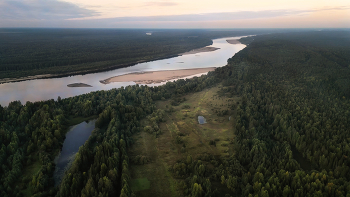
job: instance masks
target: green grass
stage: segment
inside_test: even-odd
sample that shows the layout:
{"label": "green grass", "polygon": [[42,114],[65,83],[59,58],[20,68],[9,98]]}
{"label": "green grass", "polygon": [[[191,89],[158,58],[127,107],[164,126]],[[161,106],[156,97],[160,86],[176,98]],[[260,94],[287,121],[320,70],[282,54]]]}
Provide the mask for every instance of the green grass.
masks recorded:
{"label": "green grass", "polygon": [[24,169],[24,173],[23,176],[29,176],[31,177],[37,173],[38,173],[41,167],[40,161],[38,160],[32,164]]}
{"label": "green grass", "polygon": [[91,120],[96,119],[99,117],[96,115],[92,116],[86,117],[77,116],[77,117],[70,116],[68,119],[70,120],[68,120],[68,124],[69,126],[73,126],[81,123],[82,122]]}
{"label": "green grass", "polygon": [[[239,98],[230,99],[224,96],[220,97],[217,92],[220,90],[220,85],[203,91],[187,95],[186,97],[186,101],[174,107],[174,111],[171,113],[167,113],[167,120],[164,124],[166,125],[165,129],[169,130],[172,136],[173,140],[180,134],[183,134],[179,136],[186,146],[186,154],[197,155],[205,153],[208,153],[216,155],[220,155],[226,157],[234,153],[230,140],[234,138],[232,127],[232,121],[227,120],[230,115],[234,118],[234,111],[230,110],[229,114],[222,116],[218,116],[216,112],[228,108],[227,105],[234,103],[234,100]],[[208,123],[199,126],[197,117],[201,115],[205,117]],[[162,109],[167,105],[169,105],[169,101],[162,101],[157,103],[158,107]],[[214,139],[221,139],[216,144],[216,146],[210,146],[209,141]]]}
{"label": "green grass", "polygon": [[150,189],[150,181],[146,178],[137,178],[139,179],[134,179],[130,181],[131,185],[131,189],[134,191],[140,191]]}
{"label": "green grass", "polygon": [[[224,109],[229,102],[227,98],[218,98],[217,92],[220,88],[216,87],[188,95],[185,102],[173,107],[175,111],[165,113],[166,121],[159,124],[162,134],[157,138],[148,133],[141,132],[134,135],[135,143],[130,150],[130,157],[138,155],[146,155],[153,161],[145,165],[135,165],[131,164],[131,188],[136,196],[144,197],[153,196],[164,196],[175,197],[182,196],[183,190],[181,183],[184,181],[180,178],[175,178],[169,169],[180,159],[183,159],[190,155],[194,158],[205,153],[217,156],[222,156],[226,157],[233,154],[233,148],[229,140],[234,138],[232,130],[232,121],[228,121],[228,117],[232,114],[220,117],[214,112],[212,104],[217,105],[217,109]],[[170,100],[156,102],[158,109],[166,109],[170,104]],[[206,117],[208,123],[203,125],[199,125],[197,119],[198,114]],[[220,139],[215,146],[209,145],[209,140]],[[143,126],[149,125],[149,121],[143,120]],[[229,193],[225,191],[224,195]]]}
{"label": "green grass", "polygon": [[[30,179],[31,180],[34,175],[38,173],[41,168],[41,165],[39,160],[35,160],[37,161],[26,167],[23,171],[23,177],[26,177]],[[31,186],[27,185],[24,186],[27,187],[23,190],[22,191],[23,195],[26,197],[32,196],[32,190]]]}

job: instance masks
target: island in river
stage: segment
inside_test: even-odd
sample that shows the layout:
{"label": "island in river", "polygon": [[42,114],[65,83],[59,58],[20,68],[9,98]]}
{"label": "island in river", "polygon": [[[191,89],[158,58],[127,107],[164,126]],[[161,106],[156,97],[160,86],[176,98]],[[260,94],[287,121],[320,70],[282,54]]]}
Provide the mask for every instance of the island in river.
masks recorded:
{"label": "island in river", "polygon": [[195,49],[184,53],[178,54],[181,55],[187,55],[200,53],[205,52],[210,52],[215,51],[221,48],[213,47],[203,47],[201,48]]}
{"label": "island in river", "polygon": [[188,69],[175,70],[155,71],[146,72],[134,73],[133,73],[117,76],[109,78],[105,80],[101,80],[100,82],[104,84],[108,84],[114,82],[125,82],[132,81],[136,83],[137,84],[148,84],[159,83],[174,79],[181,78],[185,77],[202,73],[206,73],[210,71],[214,71],[216,67],[212,67],[208,68]]}
{"label": "island in river", "polygon": [[241,44],[241,42],[237,39],[228,39],[230,40],[225,40],[230,44]]}
{"label": "island in river", "polygon": [[90,85],[89,84],[81,83],[80,83],[71,83],[73,84],[68,84],[67,87],[94,87]]}

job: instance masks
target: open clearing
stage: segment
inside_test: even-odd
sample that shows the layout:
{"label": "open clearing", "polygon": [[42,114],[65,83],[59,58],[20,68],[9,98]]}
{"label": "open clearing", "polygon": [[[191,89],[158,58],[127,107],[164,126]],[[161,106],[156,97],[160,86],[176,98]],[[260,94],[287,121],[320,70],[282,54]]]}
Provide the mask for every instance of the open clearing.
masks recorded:
{"label": "open clearing", "polygon": [[[167,113],[167,121],[160,124],[161,130],[165,132],[170,132],[173,138],[173,143],[176,144],[179,156],[187,156],[189,153],[193,157],[206,153],[216,156],[228,156],[234,153],[230,145],[234,137],[232,127],[234,120],[233,116],[235,112],[234,110],[229,110],[226,115],[222,115],[218,116],[218,114],[224,110],[228,109],[238,101],[238,98],[219,97],[217,94],[219,87],[215,87],[213,88],[207,89],[197,93],[190,94],[185,97],[186,101],[182,102],[179,106],[174,107],[174,112],[170,113]],[[170,107],[170,101],[158,102],[157,108],[166,110],[167,106]],[[207,123],[200,125],[198,122],[198,116],[203,116],[206,120]],[[216,146],[209,145],[209,141],[216,141]],[[181,148],[185,146],[185,152],[181,154]],[[184,143],[179,143],[177,142],[179,138]],[[228,118],[232,116],[230,121]]]}
{"label": "open clearing", "polygon": [[[179,186],[180,179],[173,178],[169,168],[175,164],[179,159],[183,159],[190,155],[194,158],[199,155],[208,154],[218,157],[227,157],[234,154],[232,142],[234,137],[234,131],[233,133],[235,112],[234,106],[240,99],[236,97],[230,98],[224,97],[219,97],[217,94],[221,87],[214,87],[195,93],[189,94],[184,97],[185,101],[176,106],[171,106],[171,100],[156,102],[157,108],[166,111],[173,107],[172,112],[165,112],[166,121],[159,124],[161,134],[156,138],[155,134],[151,134],[143,131],[134,135],[135,144],[131,148],[129,152],[130,158],[137,156],[147,158],[143,165],[137,164],[131,164],[131,187],[135,189],[136,196],[182,196],[182,192]],[[202,125],[198,124],[198,115],[206,117],[207,123]],[[144,187],[140,180],[143,182],[148,179],[150,187]],[[215,141],[216,145],[210,145],[210,141]],[[220,112],[229,109],[224,115]],[[143,127],[147,125],[147,121],[144,121]]]}

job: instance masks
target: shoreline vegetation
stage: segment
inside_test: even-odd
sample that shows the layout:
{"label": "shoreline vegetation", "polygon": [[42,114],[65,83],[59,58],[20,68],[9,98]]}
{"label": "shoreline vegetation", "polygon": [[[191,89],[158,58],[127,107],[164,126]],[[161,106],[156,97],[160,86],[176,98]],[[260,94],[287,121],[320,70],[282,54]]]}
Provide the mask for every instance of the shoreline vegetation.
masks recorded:
{"label": "shoreline vegetation", "polygon": [[67,87],[94,87],[90,85],[89,84],[81,83],[80,83],[71,83],[73,84],[68,84]]}
{"label": "shoreline vegetation", "polygon": [[[91,69],[87,70],[70,72],[66,73],[58,74],[46,74],[30,76],[17,78],[6,78],[0,79],[0,84],[7,83],[19,82],[23,81],[39,79],[59,78],[77,75],[81,75],[97,73],[107,71],[133,66],[137,64],[142,63],[154,61],[163,59],[167,59],[177,57],[182,55],[195,54],[203,52],[209,52],[214,51],[219,49],[221,48],[211,47],[201,47],[203,48],[194,49],[188,52],[161,57],[148,60],[141,60],[126,64],[119,64],[103,68]],[[181,63],[183,62],[178,62]]]}
{"label": "shoreline vegetation", "polygon": [[102,68],[91,69],[87,70],[77,71],[59,74],[46,74],[29,76],[25,77],[13,78],[6,78],[0,79],[0,84],[7,83],[18,82],[30,80],[41,79],[60,78],[71,76],[80,75],[90,74],[102,72],[109,71],[117,69],[124,68],[136,65],[136,64],[154,61],[158,60],[171,58],[179,56],[177,55],[171,55],[169,56],[161,57],[153,59],[147,60],[140,60],[135,62],[124,64],[119,64]]}
{"label": "shoreline vegetation", "polygon": [[[7,83],[17,82],[31,80],[40,79],[59,78],[71,76],[76,75],[82,75],[96,73],[113,70],[116,69],[124,68],[136,65],[136,64],[154,61],[158,60],[171,58],[176,57],[183,55],[195,54],[205,52],[211,52],[217,50],[221,48],[211,47],[201,47],[203,48],[194,49],[190,51],[187,52],[169,56],[157,58],[149,60],[140,60],[132,63],[126,64],[121,64],[105,67],[107,68],[97,69],[92,69],[88,70],[71,72],[67,73],[59,74],[47,74],[30,76],[17,78],[6,78],[0,79],[0,84]],[[67,87],[71,87],[73,86],[69,86]]]}
{"label": "shoreline vegetation", "polygon": [[[17,78],[6,78],[0,79],[0,84],[7,83],[19,82],[23,81],[39,79],[60,78],[77,75],[81,75],[97,73],[101,72],[114,70],[117,69],[124,68],[136,65],[136,64],[149,62],[163,59],[167,59],[177,57],[182,55],[195,54],[205,52],[211,52],[219,49],[221,48],[211,47],[201,47],[203,48],[194,49],[188,52],[162,57],[149,60],[141,60],[131,63],[125,64],[121,64],[110,66],[103,68],[80,71],[71,72],[59,74],[46,74],[30,76]],[[182,62],[177,62],[180,63],[184,63]]]}
{"label": "shoreline vegetation", "polygon": [[215,67],[211,67],[209,68],[187,69],[176,70],[154,71],[138,73],[132,73],[113,77],[103,80],[99,81],[102,82],[100,83],[107,84],[115,82],[127,82],[132,81],[136,83],[137,84],[150,84],[159,83],[167,81],[174,79],[181,78],[193,75],[204,73],[215,70]]}
{"label": "shoreline vegetation", "polygon": [[[0,62],[0,84],[5,83],[15,82],[38,79],[58,78],[76,75],[81,75],[107,71],[131,66],[140,63],[175,57],[186,54],[214,51],[218,49],[209,47],[214,39],[248,35],[253,33],[250,31],[245,32],[237,31],[215,31],[197,30],[175,31],[171,30],[162,32],[153,32],[151,36],[145,35],[144,30],[82,30],[76,29],[68,31],[33,29],[24,29],[19,32],[24,34],[20,37],[13,34],[2,34],[0,44],[4,47],[0,52],[4,57]],[[35,40],[37,44],[33,46],[29,44],[31,40]],[[260,32],[253,31],[256,34]]]}
{"label": "shoreline vegetation", "polygon": [[228,39],[230,40],[225,40],[230,44],[243,44],[238,40],[240,39]]}

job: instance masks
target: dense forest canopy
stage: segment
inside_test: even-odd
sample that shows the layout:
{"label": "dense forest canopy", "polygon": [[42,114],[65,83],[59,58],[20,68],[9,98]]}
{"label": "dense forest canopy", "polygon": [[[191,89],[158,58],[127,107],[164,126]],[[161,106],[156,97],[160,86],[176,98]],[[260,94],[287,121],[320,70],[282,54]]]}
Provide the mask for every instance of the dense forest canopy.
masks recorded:
{"label": "dense forest canopy", "polygon": [[[173,105],[179,105],[187,94],[220,85],[219,95],[223,97],[239,97],[241,101],[232,107],[237,113],[233,115],[232,131],[235,136],[232,142],[236,154],[219,158],[212,155],[192,155],[183,154],[183,158],[172,165],[169,173],[181,181],[180,188],[184,196],[221,196],[220,190],[229,191],[227,196],[350,196],[350,191],[350,85],[350,50],[349,31],[319,31],[321,32],[286,33],[262,35],[246,40],[248,47],[229,59],[227,66],[219,68],[205,76],[171,82],[159,87],[151,87],[135,85],[107,91],[99,91],[70,98],[23,104],[15,100],[6,107],[0,107],[0,196],[134,196],[130,183],[130,159],[127,151],[134,144],[133,134],[140,132],[154,132],[155,137],[162,138],[159,126],[172,110],[163,111],[156,108],[155,101],[171,99]],[[73,163],[58,187],[54,187],[53,174],[55,165],[54,158],[61,147],[70,121],[73,117],[89,117],[98,116],[95,129],[89,139],[80,149]],[[142,122],[145,118],[149,119],[149,126],[143,127]],[[36,165],[37,171],[32,170]]]}
{"label": "dense forest canopy", "polygon": [[[104,71],[127,66],[135,63],[139,61],[147,61],[174,56],[181,53],[212,44],[211,39],[221,37],[240,36],[245,35],[287,31],[283,29],[251,29],[229,30],[165,30],[159,29],[155,30],[137,29],[22,29],[18,28],[16,29],[0,29],[0,79],[7,78],[14,78],[45,74],[66,75],[70,75]],[[151,31],[152,35],[145,35]]]}

